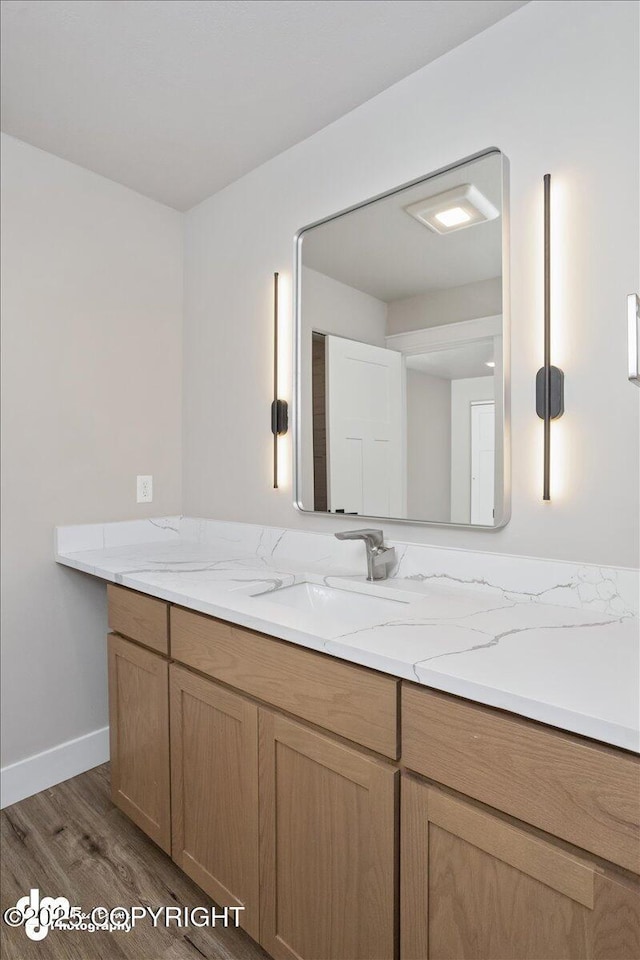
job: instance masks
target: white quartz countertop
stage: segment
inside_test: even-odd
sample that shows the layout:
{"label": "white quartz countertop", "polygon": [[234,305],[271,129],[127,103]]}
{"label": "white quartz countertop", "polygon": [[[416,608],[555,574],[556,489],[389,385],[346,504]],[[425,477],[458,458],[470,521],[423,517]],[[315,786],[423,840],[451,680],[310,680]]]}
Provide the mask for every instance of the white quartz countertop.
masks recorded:
{"label": "white quartz countertop", "polygon": [[[396,544],[399,562],[392,578],[372,585],[366,582],[364,548],[361,543],[341,543],[329,536],[241,524],[166,518],[152,521],[57,528],[56,559],[59,563],[181,606],[353,662],[629,750],[640,752],[640,641],[633,571],[526,560],[519,567],[513,558]],[[344,618],[322,608],[322,589],[305,610],[289,604],[288,588],[301,582],[345,591]],[[372,594],[389,602],[372,603],[351,594]]]}

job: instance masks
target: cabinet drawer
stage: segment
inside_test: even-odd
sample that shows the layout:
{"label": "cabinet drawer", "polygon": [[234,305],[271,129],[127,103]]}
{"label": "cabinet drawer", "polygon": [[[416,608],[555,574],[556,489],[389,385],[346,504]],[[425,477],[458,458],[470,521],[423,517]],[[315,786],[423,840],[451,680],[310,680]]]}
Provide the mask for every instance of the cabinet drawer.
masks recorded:
{"label": "cabinet drawer", "polygon": [[628,869],[640,873],[640,758],[513,716],[403,682],[402,697],[402,755],[407,767]]}
{"label": "cabinet drawer", "polygon": [[365,668],[340,662],[316,652],[302,649],[230,624],[172,606],[171,614],[172,658],[284,710],[391,758],[398,758],[398,681]]}
{"label": "cabinet drawer", "polygon": [[138,642],[164,655],[168,655],[168,605],[164,602],[116,585],[107,584],[108,606],[108,623],[112,630]]}

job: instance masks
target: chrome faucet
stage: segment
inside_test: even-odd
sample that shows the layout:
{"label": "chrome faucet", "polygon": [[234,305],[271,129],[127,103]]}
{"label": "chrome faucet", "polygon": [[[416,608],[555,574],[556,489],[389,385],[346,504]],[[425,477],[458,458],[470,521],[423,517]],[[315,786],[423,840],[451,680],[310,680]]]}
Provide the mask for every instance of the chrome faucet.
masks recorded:
{"label": "chrome faucet", "polygon": [[388,575],[388,568],[396,562],[395,547],[388,547],[384,546],[383,530],[365,528],[335,533],[336,538],[340,540],[363,540],[366,548],[367,568],[367,579],[370,581],[386,579]]}

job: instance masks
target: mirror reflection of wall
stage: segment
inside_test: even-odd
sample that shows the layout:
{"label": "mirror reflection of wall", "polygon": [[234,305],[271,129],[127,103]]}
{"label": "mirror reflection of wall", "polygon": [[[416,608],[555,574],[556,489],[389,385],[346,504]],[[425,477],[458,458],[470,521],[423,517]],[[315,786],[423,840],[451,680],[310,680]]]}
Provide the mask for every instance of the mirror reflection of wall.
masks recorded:
{"label": "mirror reflection of wall", "polygon": [[435,522],[490,525],[494,523],[496,439],[496,385],[500,389],[502,354],[502,335],[501,316],[497,315],[476,320],[456,322],[424,331],[422,344],[417,336],[405,337],[401,334],[387,338],[388,345],[403,351],[406,367],[407,445],[407,516],[421,518],[427,516]]}
{"label": "mirror reflection of wall", "polygon": [[[450,523],[493,526],[502,513],[504,452],[503,448],[502,155],[495,152],[304,231],[302,238],[300,273],[300,419],[298,492],[303,508],[317,511]],[[489,216],[440,234],[423,222],[434,216],[428,202],[444,193],[450,216],[463,221],[469,196]]]}

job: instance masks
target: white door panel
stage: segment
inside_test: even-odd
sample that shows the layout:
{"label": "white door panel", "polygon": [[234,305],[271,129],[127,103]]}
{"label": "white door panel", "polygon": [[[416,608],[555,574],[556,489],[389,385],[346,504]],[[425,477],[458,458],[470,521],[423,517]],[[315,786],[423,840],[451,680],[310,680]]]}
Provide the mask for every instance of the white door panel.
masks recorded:
{"label": "white door panel", "polygon": [[403,378],[403,359],[401,353],[336,336],[326,336],[328,474],[329,478],[328,505],[330,511],[343,510],[348,513],[376,516],[403,516],[404,491],[403,434],[404,429]]}
{"label": "white door panel", "polygon": [[471,404],[471,524],[493,525],[494,521],[495,452],[495,402],[477,402]]}

